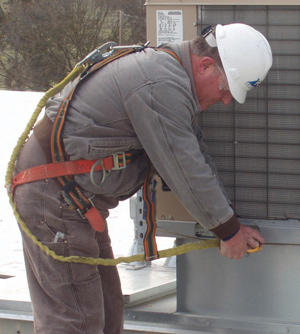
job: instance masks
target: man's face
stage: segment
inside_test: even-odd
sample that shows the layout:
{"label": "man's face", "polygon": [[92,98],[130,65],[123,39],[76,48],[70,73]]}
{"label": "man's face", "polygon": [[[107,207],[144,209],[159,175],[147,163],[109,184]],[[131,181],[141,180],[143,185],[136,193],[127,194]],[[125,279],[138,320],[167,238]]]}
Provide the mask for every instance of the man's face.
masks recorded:
{"label": "man's face", "polygon": [[201,107],[204,112],[209,106],[222,102],[224,105],[228,105],[232,99],[227,80],[225,74],[221,68],[209,57],[204,57],[206,58],[202,58],[194,68],[194,78],[197,96]]}

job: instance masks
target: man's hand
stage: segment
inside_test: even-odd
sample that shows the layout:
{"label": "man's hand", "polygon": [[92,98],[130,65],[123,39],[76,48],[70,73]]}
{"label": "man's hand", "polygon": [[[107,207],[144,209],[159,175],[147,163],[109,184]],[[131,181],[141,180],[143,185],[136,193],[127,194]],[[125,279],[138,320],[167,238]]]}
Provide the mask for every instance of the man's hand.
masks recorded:
{"label": "man's hand", "polygon": [[236,235],[226,242],[221,240],[220,247],[220,251],[221,255],[231,259],[241,259],[246,253],[248,248],[252,248],[252,249],[257,247],[261,244],[265,243],[264,239],[258,231],[251,228],[247,226],[241,225],[240,229]]}

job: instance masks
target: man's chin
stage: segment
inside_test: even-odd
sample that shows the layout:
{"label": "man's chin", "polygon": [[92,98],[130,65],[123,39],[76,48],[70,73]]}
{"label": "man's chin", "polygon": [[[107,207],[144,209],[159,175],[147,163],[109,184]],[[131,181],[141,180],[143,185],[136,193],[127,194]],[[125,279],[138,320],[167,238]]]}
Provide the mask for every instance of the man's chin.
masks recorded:
{"label": "man's chin", "polygon": [[211,105],[201,105],[200,103],[201,109],[201,111],[206,111],[209,107]]}

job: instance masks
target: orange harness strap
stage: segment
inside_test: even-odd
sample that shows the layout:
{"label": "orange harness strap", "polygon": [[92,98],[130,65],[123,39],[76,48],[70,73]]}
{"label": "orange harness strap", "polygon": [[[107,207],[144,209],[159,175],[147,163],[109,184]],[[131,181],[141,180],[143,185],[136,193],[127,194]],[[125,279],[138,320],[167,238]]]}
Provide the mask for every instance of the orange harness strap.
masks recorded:
{"label": "orange harness strap", "polygon": [[[127,163],[131,162],[132,153],[128,152],[129,153],[117,153],[102,159],[90,160],[80,159],[82,160],[66,161],[52,163],[31,167],[17,174],[12,180],[11,191],[13,192],[16,186],[27,183],[50,178],[56,178],[68,175],[69,176],[77,175],[93,171],[94,172],[102,170],[105,177],[110,170],[118,170],[126,167]],[[79,205],[82,203],[78,203],[77,210],[82,217],[88,220],[91,225],[96,231],[103,232],[105,227],[105,223],[100,213],[94,206],[90,199],[86,199],[90,204],[89,210],[80,210]],[[77,186],[75,182],[70,182],[68,185],[69,194],[72,194],[77,191]],[[72,201],[76,202],[77,199],[75,195]],[[103,176],[102,181],[103,182],[105,178]]]}
{"label": "orange harness strap", "polygon": [[[126,164],[130,162],[128,158],[132,155],[129,153],[125,153],[126,161],[124,162],[122,153],[118,153],[104,158],[101,160],[96,159],[94,160],[87,160],[83,159],[71,161],[67,161],[52,163],[45,164],[29,168],[17,174],[12,180],[11,191],[14,191],[15,187],[19,185],[27,183],[45,179],[54,178],[67,175],[77,175],[90,172],[94,165],[96,167],[92,170],[95,172],[103,170],[108,171],[115,169],[121,169],[126,167]],[[116,167],[116,158],[118,162]]]}
{"label": "orange harness strap", "polygon": [[163,51],[169,54],[170,55],[174,58],[182,65],[182,63],[180,59],[173,51],[166,49],[158,47],[159,48],[154,49],[158,51]]}

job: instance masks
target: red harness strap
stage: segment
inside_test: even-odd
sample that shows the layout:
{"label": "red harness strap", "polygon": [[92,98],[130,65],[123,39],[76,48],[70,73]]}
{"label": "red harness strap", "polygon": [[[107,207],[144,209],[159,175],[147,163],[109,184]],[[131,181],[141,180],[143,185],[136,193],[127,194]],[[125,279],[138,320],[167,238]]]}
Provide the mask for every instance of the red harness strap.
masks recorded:
{"label": "red harness strap", "polygon": [[[90,172],[96,172],[102,170],[104,176],[111,170],[117,170],[125,168],[127,163],[131,162],[132,154],[129,152],[125,153],[116,153],[103,159],[89,160],[82,159],[80,160],[56,162],[32,167],[25,170],[17,174],[12,180],[11,191],[13,192],[16,186],[27,183],[50,178],[56,178],[68,175],[69,176],[77,175]],[[103,232],[105,225],[104,221],[100,213],[93,205],[92,201],[88,199],[90,206],[86,211],[84,207],[83,208],[81,203],[77,199],[75,195],[72,199],[77,205],[78,212],[89,221],[93,228],[99,232]],[[78,187],[75,182],[70,182],[68,185],[71,196],[74,191],[76,195]]]}
{"label": "red harness strap", "polygon": [[[17,174],[12,180],[11,191],[14,191],[15,187],[19,185],[40,180],[45,179],[58,177],[68,175],[77,175],[90,172],[95,164],[94,172],[101,171],[104,166],[105,171],[109,171],[115,169],[119,169],[124,168],[126,164],[130,162],[128,158],[132,155],[129,153],[125,154],[126,158],[126,162],[118,162],[118,168],[116,165],[116,157],[118,160],[123,157],[123,154],[120,153],[106,157],[101,160],[96,159],[94,160],[87,160],[83,159],[79,160],[58,162],[56,163],[50,163],[29,168]],[[101,161],[101,164],[97,163]]]}

